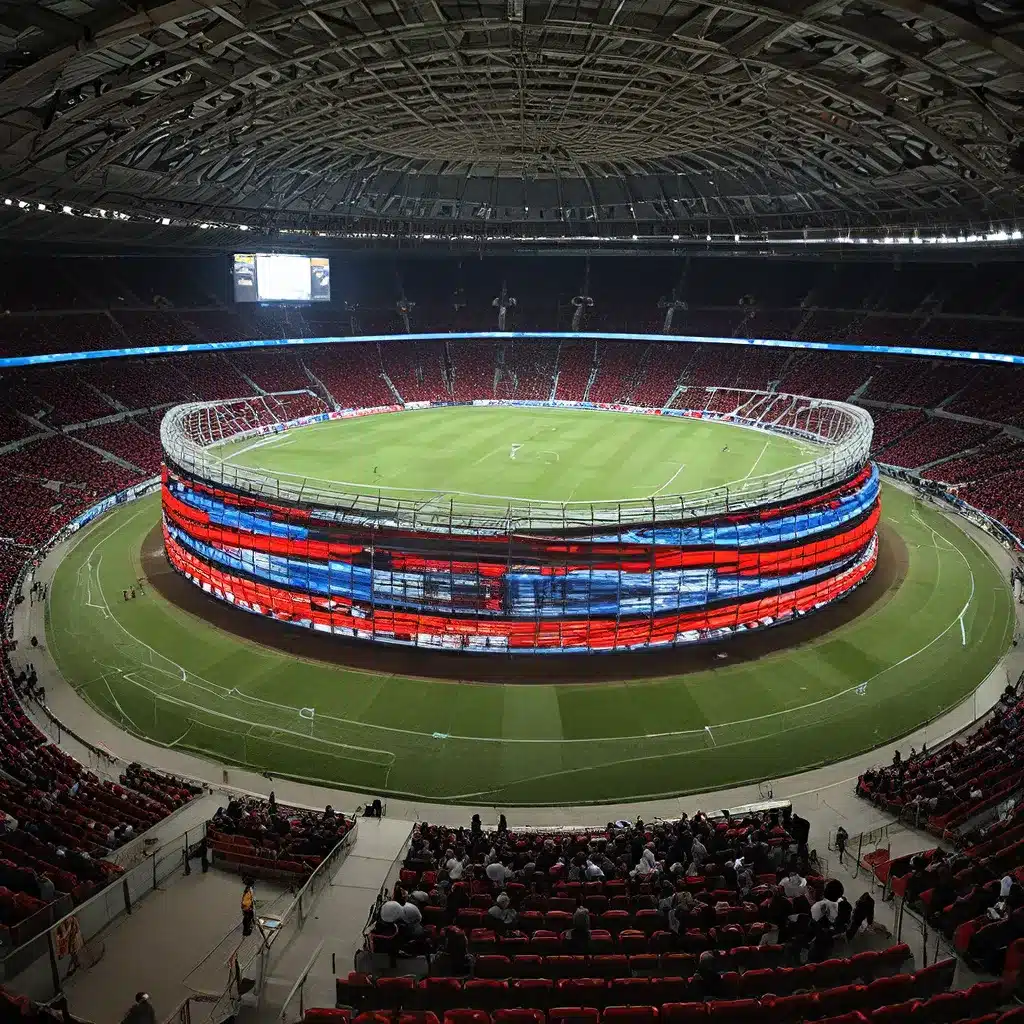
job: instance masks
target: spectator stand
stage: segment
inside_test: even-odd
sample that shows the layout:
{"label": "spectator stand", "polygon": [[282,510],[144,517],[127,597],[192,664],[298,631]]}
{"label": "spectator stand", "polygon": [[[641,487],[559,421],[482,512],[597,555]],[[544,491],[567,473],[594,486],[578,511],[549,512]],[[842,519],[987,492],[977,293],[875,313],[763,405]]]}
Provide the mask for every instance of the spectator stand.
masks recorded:
{"label": "spectator stand", "polygon": [[9,950],[0,961],[0,978],[11,982],[19,990],[46,994],[47,999],[61,993],[64,981],[77,969],[87,966],[86,957],[93,963],[103,955],[102,932],[123,915],[131,914],[134,904],[177,874],[187,874],[191,871],[190,854],[205,837],[206,827],[203,822],[148,852],[129,870],[119,874],[107,887],[59,918],[34,923],[44,925],[35,936]]}
{"label": "spectator stand", "polygon": [[[389,954],[373,951],[373,928],[383,903],[392,897],[396,887],[409,885],[404,869],[408,851],[415,837],[414,829],[396,856],[378,892],[375,902],[370,908],[363,930],[363,946],[356,953],[353,965],[355,970],[371,973],[386,968],[389,962]],[[709,822],[717,824],[752,816],[762,817],[772,813],[791,813],[793,804],[788,800],[768,800],[705,813]],[[605,826],[566,825],[558,828],[557,833],[564,837],[584,837],[602,833]],[[550,826],[516,826],[515,833],[517,837],[536,837],[540,839],[551,835],[553,831]],[[431,971],[430,957],[418,957],[407,963],[419,973],[429,975]],[[656,818],[649,823],[649,827],[672,827],[679,823],[680,818]],[[827,870],[827,860],[823,867]]]}
{"label": "spectator stand", "polygon": [[[311,916],[317,901],[351,851],[358,832],[358,819],[338,814],[349,826],[344,835],[298,888],[291,888],[292,897],[283,910],[261,913],[258,903],[254,933],[238,943],[234,925],[221,942],[203,957],[185,980],[197,994],[187,997],[167,1019],[167,1024],[196,1024],[199,1020],[218,1024],[244,1007],[259,1008],[265,987]],[[224,987],[212,990],[204,979],[223,977],[220,969],[225,962],[231,965]],[[321,941],[303,972],[307,975],[318,959],[323,945]],[[193,1012],[193,1007],[200,1007],[198,1014]]]}
{"label": "spectator stand", "polygon": [[1024,673],[1006,687],[991,713],[970,729],[904,760],[895,755],[891,766],[872,768],[858,779],[857,793],[889,811],[915,830],[926,830],[939,838],[941,844],[893,857],[890,849],[878,849],[863,860],[895,905],[895,933],[900,938],[905,926],[920,937],[923,962],[927,963],[929,944],[934,943],[933,959],[946,951],[963,957],[970,967],[992,974],[1003,970],[1007,947],[1024,936],[1024,813],[1024,774],[1015,755],[1022,733],[1020,720],[1024,710]]}
{"label": "spectator stand", "polygon": [[285,882],[294,887],[304,885],[326,862],[338,866],[347,855],[354,841],[356,819],[332,812],[330,818],[323,812],[275,804],[272,810],[267,801],[235,796],[207,825],[209,844],[214,864],[235,872],[246,878],[265,878]]}

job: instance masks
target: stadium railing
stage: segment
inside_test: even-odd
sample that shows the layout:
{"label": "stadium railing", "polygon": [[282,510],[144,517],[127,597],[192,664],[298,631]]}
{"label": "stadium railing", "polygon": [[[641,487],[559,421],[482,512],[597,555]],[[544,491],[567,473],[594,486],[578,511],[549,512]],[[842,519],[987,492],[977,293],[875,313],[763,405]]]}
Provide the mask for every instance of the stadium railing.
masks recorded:
{"label": "stadium railing", "polygon": [[50,999],[60,992],[67,977],[88,958],[94,961],[102,955],[103,949],[97,938],[105,928],[124,914],[131,914],[135,904],[179,871],[184,875],[190,872],[189,853],[206,835],[206,824],[202,823],[180,834],[154,850],[143,855],[142,859],[103,890],[51,923],[43,932],[5,954],[0,962],[0,981],[15,980],[18,991],[38,1000]]}

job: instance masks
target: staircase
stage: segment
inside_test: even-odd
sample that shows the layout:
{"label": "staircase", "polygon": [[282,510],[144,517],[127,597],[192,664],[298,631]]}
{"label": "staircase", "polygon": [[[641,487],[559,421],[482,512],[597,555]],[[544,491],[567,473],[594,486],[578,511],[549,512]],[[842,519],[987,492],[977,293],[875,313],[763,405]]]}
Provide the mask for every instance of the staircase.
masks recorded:
{"label": "staircase", "polygon": [[395,398],[398,404],[405,405],[405,402],[396,386],[387,373],[382,368],[381,375]]}
{"label": "staircase", "polygon": [[299,362],[307,377],[314,386],[315,390],[325,399],[332,408],[338,408],[340,404],[331,393],[324,383],[320,380],[304,362]]}

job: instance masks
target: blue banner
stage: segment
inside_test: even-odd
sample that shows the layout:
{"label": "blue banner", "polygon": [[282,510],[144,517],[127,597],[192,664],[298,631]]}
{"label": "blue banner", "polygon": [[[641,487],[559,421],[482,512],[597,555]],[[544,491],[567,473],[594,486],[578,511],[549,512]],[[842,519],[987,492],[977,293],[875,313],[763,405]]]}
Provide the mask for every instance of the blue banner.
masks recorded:
{"label": "blue banner", "polygon": [[344,336],[286,339],[260,339],[164,346],[147,346],[0,358],[0,369],[122,357],[216,352],[243,349],[357,343],[384,343],[394,340],[408,341],[537,340],[633,341],[642,343],[661,342],[763,347],[966,360],[994,363],[1024,365],[1024,355],[906,346],[881,346],[773,339],[754,339],[652,334],[590,332],[508,332],[488,331],[467,333],[428,333],[389,335]]}

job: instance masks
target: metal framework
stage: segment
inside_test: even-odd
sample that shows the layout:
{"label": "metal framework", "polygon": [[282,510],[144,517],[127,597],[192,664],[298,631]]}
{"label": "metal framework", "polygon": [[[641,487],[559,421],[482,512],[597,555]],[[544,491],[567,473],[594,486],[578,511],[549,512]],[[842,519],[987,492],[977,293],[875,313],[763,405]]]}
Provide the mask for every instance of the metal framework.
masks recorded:
{"label": "metal framework", "polygon": [[[476,501],[420,490],[403,495],[400,489],[361,487],[250,469],[225,461],[215,449],[226,440],[239,440],[269,431],[267,416],[277,407],[264,398],[185,404],[168,411],[161,424],[161,441],[167,462],[198,480],[274,500],[337,511],[339,521],[362,522],[426,531],[510,534],[592,527],[598,524],[624,525],[678,522],[791,500],[849,480],[868,460],[874,424],[868,411],[846,403],[771,392],[712,388],[706,408],[691,411],[747,428],[803,438],[825,446],[821,454],[801,465],[723,486],[636,500],[594,502]],[[572,406],[577,403],[508,402],[486,401],[487,405]],[[618,411],[640,413],[652,411],[622,406],[603,406]]]}
{"label": "metal framework", "polygon": [[0,188],[21,198],[115,208],[139,218],[177,217],[247,225],[254,232],[349,228],[398,236],[433,231],[531,235],[870,229],[898,224],[982,224],[1016,214],[1024,169],[1024,21],[1014,0],[969,4],[959,0],[439,0],[138,0],[35,0],[0,4]]}

